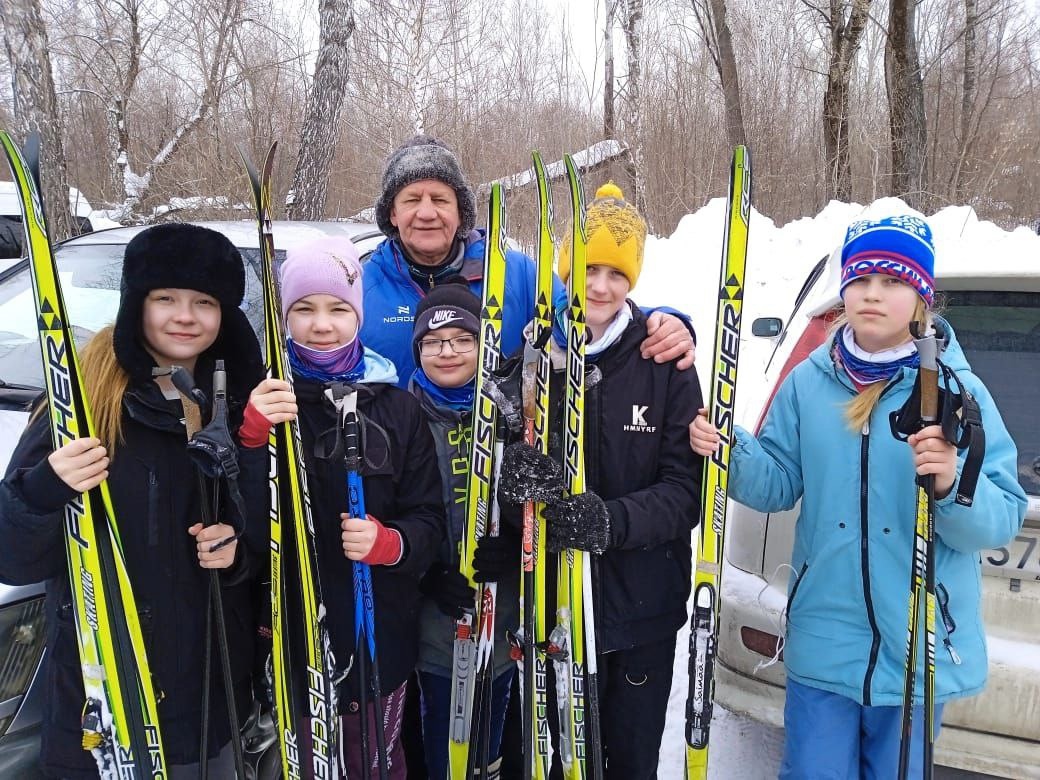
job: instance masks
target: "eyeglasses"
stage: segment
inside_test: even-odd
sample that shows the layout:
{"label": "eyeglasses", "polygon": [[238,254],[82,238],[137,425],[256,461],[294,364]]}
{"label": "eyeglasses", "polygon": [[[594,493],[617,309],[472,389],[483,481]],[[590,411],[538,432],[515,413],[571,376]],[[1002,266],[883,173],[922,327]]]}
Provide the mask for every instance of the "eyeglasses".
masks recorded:
{"label": "eyeglasses", "polygon": [[444,339],[424,339],[419,342],[420,354],[427,357],[437,356],[441,354],[445,344],[450,344],[452,351],[457,354],[462,354],[470,352],[475,348],[477,340],[474,335],[466,334]]}

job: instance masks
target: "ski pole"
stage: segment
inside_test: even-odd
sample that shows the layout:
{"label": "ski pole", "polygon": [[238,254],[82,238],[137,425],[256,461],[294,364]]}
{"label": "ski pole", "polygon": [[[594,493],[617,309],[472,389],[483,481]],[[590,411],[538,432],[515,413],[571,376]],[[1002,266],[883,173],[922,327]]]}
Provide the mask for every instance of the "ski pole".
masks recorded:
{"label": "ski pole", "polygon": [[[363,761],[363,777],[369,778],[367,686],[372,686],[377,760],[380,780],[388,780],[388,761],[385,741],[384,720],[375,633],[374,612],[374,596],[370,566],[362,561],[354,561],[352,566],[355,607],[355,637],[359,663],[359,683],[361,711],[361,730]],[[340,383],[335,383],[331,389],[331,395],[341,418],[344,443],[344,453],[347,475],[348,511],[353,518],[366,519],[363,482],[360,473],[361,460],[359,423],[357,408],[357,391]]]}
{"label": "ski pole", "polygon": [[[223,360],[217,360],[213,376],[213,398],[211,418],[206,428],[193,433],[189,443],[189,450],[195,462],[200,495],[203,526],[208,527],[214,525],[219,511],[219,476],[229,477],[228,470],[222,457],[207,462],[201,458],[219,451],[233,451],[227,419],[226,373]],[[208,709],[211,679],[212,624],[216,624],[218,646],[237,777],[245,779],[246,775],[240,735],[240,727],[235,703],[229,644],[223,606],[219,571],[211,568],[209,577],[203,699],[203,730],[200,749],[200,778],[208,777]],[[188,373],[179,367],[172,367],[171,378],[180,393],[188,398],[199,400],[201,393],[194,386]],[[200,442],[210,442],[206,447],[191,446],[197,436]],[[209,548],[211,552],[228,541],[224,541]],[[230,476],[237,476],[237,463]],[[215,441],[221,443],[215,447],[211,444]]]}
{"label": "ski pole", "polygon": [[[920,630],[920,613],[923,606],[925,613],[925,634],[923,776],[928,780],[933,777],[934,763],[935,588],[934,535],[934,474],[917,476],[917,517],[915,526],[908,633],[907,659],[905,672],[898,776],[904,780],[908,777],[910,748],[912,740],[914,695],[916,684],[917,658]],[[921,429],[938,421],[938,344],[934,328],[926,327],[924,323],[914,322],[910,326],[920,360],[918,378],[921,403],[920,413]]]}

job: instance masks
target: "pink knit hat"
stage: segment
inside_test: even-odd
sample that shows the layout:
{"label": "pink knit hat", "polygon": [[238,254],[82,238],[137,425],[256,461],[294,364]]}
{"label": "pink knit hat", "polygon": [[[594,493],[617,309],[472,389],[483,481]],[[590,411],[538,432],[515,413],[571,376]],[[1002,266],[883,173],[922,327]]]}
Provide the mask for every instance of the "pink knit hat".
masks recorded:
{"label": "pink knit hat", "polygon": [[361,266],[358,251],[352,242],[346,237],[324,237],[315,241],[288,251],[280,273],[280,280],[283,320],[293,304],[303,298],[315,294],[327,294],[340,299],[349,304],[357,315],[359,330],[363,321],[363,294]]}

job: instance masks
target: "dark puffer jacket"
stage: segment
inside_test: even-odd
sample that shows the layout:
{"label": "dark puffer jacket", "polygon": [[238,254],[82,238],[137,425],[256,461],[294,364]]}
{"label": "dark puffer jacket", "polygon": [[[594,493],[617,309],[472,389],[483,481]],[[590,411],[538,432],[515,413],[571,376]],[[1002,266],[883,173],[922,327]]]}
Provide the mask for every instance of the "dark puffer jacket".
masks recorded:
{"label": "dark puffer jacket", "polygon": [[[599,652],[625,649],[671,638],[686,621],[686,604],[690,593],[692,557],[691,535],[699,520],[702,460],[689,447],[688,426],[703,403],[695,369],[678,370],[673,362],[661,364],[643,359],[638,346],[646,337],[646,317],[631,303],[633,320],[618,341],[586,365],[598,367],[602,379],[587,388],[585,398],[585,460],[587,488],[603,497],[612,519],[611,546],[600,558],[599,577],[595,584],[597,644]],[[554,397],[565,381],[561,371],[551,379]],[[562,402],[555,407],[556,431],[562,430]]]}
{"label": "dark puffer jacket", "polygon": [[[371,571],[375,601],[376,645],[384,696],[403,684],[414,668],[418,657],[420,594],[417,584],[437,554],[444,532],[441,484],[433,442],[416,399],[406,392],[387,384],[358,384],[358,407],[365,428],[362,472],[366,512],[401,533],[405,551],[396,565],[373,565]],[[352,563],[343,553],[340,515],[348,510],[344,460],[317,458],[314,445],[338,424],[335,409],[323,398],[323,384],[298,377],[295,382],[309,491],[318,544],[320,575],[328,613],[329,631],[338,666],[346,669],[355,647]],[[357,701],[357,663],[339,690],[341,702]]]}
{"label": "dark puffer jacket", "polygon": [[[126,442],[116,449],[108,480],[130,580],[134,590],[157,696],[162,697],[158,707],[167,765],[198,761],[202,708],[202,675],[209,572],[198,565],[195,541],[186,530],[202,518],[195,466],[188,459],[180,401],[168,401],[153,382],[141,386],[132,386],[124,396],[122,427]],[[80,747],[84,696],[64,542],[63,507],[76,494],[56,476],[47,459],[53,447],[45,413],[33,419],[14,452],[0,490],[0,532],[6,541],[0,548],[0,580],[10,584],[30,584],[46,578],[47,653],[43,673],[45,711],[42,735],[42,766],[47,773],[70,778],[96,778],[95,760]],[[246,501],[246,534],[238,546],[235,565],[222,574],[223,596],[239,712],[244,716],[250,700],[250,670],[255,632],[249,594],[250,580],[265,559],[267,543],[267,451],[241,449],[239,485]],[[230,733],[218,657],[213,651],[210,732],[211,754],[229,741]],[[241,521],[228,506],[221,518],[237,526]]]}

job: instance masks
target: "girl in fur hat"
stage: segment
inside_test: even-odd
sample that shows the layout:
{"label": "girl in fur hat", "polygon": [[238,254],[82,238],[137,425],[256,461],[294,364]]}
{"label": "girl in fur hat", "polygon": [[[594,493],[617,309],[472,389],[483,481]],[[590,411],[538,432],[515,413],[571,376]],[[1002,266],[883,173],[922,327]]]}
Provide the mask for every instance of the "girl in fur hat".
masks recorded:
{"label": "girl in fur hat", "polygon": [[[0,547],[0,581],[25,585],[47,579],[47,648],[43,670],[45,688],[41,759],[44,772],[66,778],[96,778],[95,761],[80,745],[84,692],[76,640],[65,551],[63,513],[65,503],[107,479],[155,685],[167,766],[172,777],[197,776],[203,703],[202,674],[210,570],[220,570],[225,614],[233,663],[235,700],[240,713],[248,712],[253,638],[249,580],[266,553],[266,452],[241,450],[239,484],[247,517],[230,501],[223,502],[216,524],[203,528],[200,484],[187,450],[186,410],[168,375],[153,378],[153,369],[178,365],[191,373],[197,386],[210,396],[214,361],[226,361],[231,420],[239,420],[249,391],[263,375],[257,339],[239,306],[244,294],[244,268],[238,251],[222,234],[194,225],[155,226],[140,233],[126,246],[119,311],[114,326],[102,329],[82,351],[80,362],[99,437],[76,439],[53,451],[45,401],[37,404],[0,485],[0,528],[7,543]],[[221,674],[213,671],[208,718],[209,767],[220,777],[233,776],[230,728]],[[214,551],[210,548],[245,527],[244,536]]]}
{"label": "girl in fur hat", "polygon": [[[406,771],[400,737],[407,679],[417,663],[420,595],[418,581],[430,565],[444,533],[440,482],[432,439],[416,400],[398,387],[394,364],[362,345],[358,335],[363,320],[361,267],[355,246],[346,238],[326,238],[289,252],[280,273],[281,295],[295,384],[266,379],[254,393],[241,433],[244,443],[266,444],[270,426],[299,413],[309,492],[318,542],[319,572],[325,595],[333,651],[340,668],[351,670],[339,687],[342,734],[342,761],[349,777],[360,777],[366,761],[374,777],[379,768],[377,750],[363,757],[360,738],[359,693],[358,664],[349,664],[355,650],[352,563],[359,560],[370,565],[374,593],[376,648],[382,687],[383,724],[390,778],[403,779]],[[315,446],[334,439],[341,419],[326,393],[336,383],[355,394],[364,430],[361,470],[367,518],[349,515],[343,454],[317,455]],[[374,735],[376,727],[370,696],[368,730]]]}

